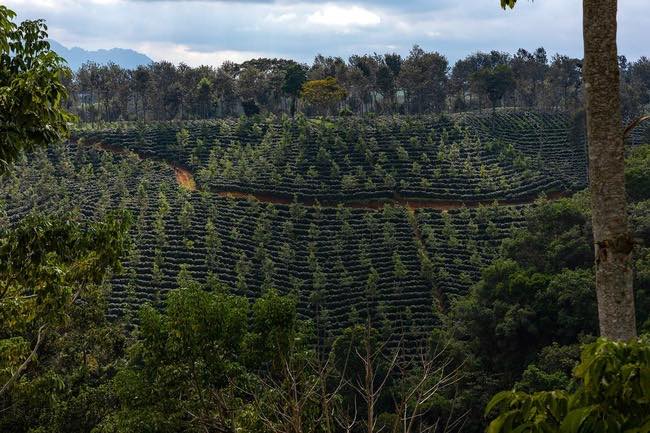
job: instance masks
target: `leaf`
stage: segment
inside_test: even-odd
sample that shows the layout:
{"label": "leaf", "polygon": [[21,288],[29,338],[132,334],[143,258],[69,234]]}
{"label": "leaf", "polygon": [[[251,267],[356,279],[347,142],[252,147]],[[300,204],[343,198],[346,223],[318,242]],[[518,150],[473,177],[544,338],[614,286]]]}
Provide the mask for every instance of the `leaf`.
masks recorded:
{"label": "leaf", "polygon": [[575,433],[579,432],[580,428],[584,422],[594,410],[596,406],[589,406],[581,408],[569,412],[562,422],[560,428],[560,432],[565,433]]}
{"label": "leaf", "polygon": [[490,423],[486,430],[486,433],[496,433],[507,432],[508,430],[504,428],[505,423],[510,420],[509,424],[511,424],[511,420],[516,411],[511,411],[500,415]]}
{"label": "leaf", "polygon": [[639,427],[635,427],[627,430],[623,433],[650,433],[650,419],[643,424],[643,425]]}
{"label": "leaf", "polygon": [[511,391],[503,391],[496,394],[490,401],[487,405],[485,409],[484,416],[488,416],[494,408],[505,400],[513,397],[514,393]]}
{"label": "leaf", "polygon": [[511,430],[509,433],[520,433],[524,432],[528,430],[532,427],[532,424],[528,422],[526,423],[524,423],[517,427]]}

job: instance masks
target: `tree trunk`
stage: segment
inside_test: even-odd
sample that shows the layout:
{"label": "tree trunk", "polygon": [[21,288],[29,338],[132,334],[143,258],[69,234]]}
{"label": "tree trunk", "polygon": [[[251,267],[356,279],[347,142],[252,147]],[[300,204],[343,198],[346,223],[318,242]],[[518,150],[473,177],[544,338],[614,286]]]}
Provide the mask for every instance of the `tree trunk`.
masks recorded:
{"label": "tree trunk", "polygon": [[617,0],[583,0],[584,74],[586,98],[587,129],[589,149],[589,184],[592,206],[592,222],[595,248],[596,284],[601,335],[614,340],[630,340],[636,337],[636,328],[633,289],[632,256],[633,241],[628,229],[627,208],[624,177],[624,146],[619,89],[619,71],[617,57],[616,32]]}
{"label": "tree trunk", "polygon": [[367,433],[374,433],[374,420],[375,396],[373,370],[373,363],[372,350],[370,346],[370,328],[368,328],[365,345],[366,345],[365,375],[365,389],[367,404]]}
{"label": "tree trunk", "polygon": [[295,117],[296,109],[296,96],[292,96],[291,100],[290,113],[291,118],[293,118]]}

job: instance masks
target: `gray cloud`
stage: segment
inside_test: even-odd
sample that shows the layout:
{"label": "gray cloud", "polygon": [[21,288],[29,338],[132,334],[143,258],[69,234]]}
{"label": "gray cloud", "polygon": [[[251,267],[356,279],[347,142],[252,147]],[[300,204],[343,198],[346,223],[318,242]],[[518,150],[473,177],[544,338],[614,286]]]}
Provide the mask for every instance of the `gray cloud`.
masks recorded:
{"label": "gray cloud", "polygon": [[[513,12],[499,9],[497,0],[419,0],[409,1],[387,0],[338,0],[327,2],[308,0],[229,0],[4,0],[6,4],[16,10],[21,18],[45,17],[50,27],[51,36],[68,46],[75,45],[90,49],[118,47],[137,49],[156,59],[185,60],[191,63],[218,63],[227,55],[239,58],[254,55],[284,56],[308,62],[318,53],[346,57],[351,54],[395,51],[406,54],[415,42],[426,49],[440,51],[452,61],[478,50],[496,49],[513,52],[520,47],[531,49],[544,45],[550,53],[559,52],[581,57],[581,10],[579,1],[553,0],[522,2]],[[646,14],[647,0],[627,0],[619,5],[619,50],[631,58],[650,54],[645,43],[650,22],[650,14]]]}

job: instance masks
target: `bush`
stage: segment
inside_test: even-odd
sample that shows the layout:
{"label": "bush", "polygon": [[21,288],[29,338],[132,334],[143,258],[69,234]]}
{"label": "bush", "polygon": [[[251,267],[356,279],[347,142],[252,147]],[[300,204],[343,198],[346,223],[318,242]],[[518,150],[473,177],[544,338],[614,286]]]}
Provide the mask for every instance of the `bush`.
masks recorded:
{"label": "bush", "polygon": [[629,342],[615,342],[604,339],[600,339],[594,343],[584,346],[581,356],[581,362],[574,370],[573,375],[575,382],[574,390],[570,392],[560,390],[540,392],[529,394],[524,392],[510,391],[501,392],[494,396],[486,408],[486,415],[497,412],[498,416],[494,418],[487,429],[488,433],[523,432],[565,433],[594,432],[647,432],[650,428],[650,339],[643,337],[637,341]]}

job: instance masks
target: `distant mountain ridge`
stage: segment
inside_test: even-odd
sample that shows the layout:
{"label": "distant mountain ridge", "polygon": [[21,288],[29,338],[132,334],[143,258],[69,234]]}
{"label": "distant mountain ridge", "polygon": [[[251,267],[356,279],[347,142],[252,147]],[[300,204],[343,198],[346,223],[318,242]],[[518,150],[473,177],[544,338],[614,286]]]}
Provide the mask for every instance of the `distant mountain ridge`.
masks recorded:
{"label": "distant mountain ridge", "polygon": [[90,61],[100,64],[114,63],[124,68],[133,69],[141,65],[146,65],[154,61],[147,56],[134,50],[121,48],[103,49],[94,51],[90,50],[86,50],[78,47],[68,48],[55,41],[50,39],[51,49],[67,60],[68,64],[72,70],[76,70],[80,68],[83,63]]}

